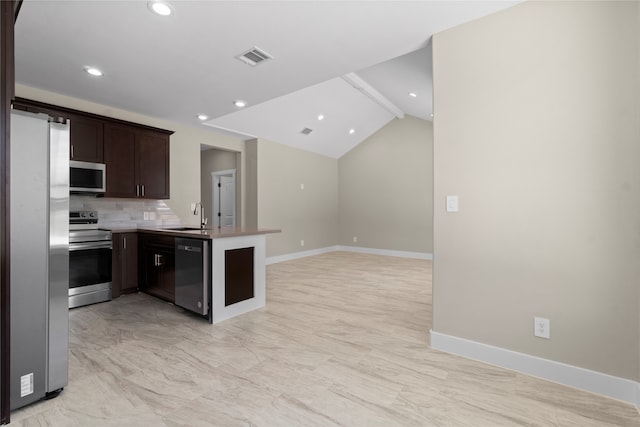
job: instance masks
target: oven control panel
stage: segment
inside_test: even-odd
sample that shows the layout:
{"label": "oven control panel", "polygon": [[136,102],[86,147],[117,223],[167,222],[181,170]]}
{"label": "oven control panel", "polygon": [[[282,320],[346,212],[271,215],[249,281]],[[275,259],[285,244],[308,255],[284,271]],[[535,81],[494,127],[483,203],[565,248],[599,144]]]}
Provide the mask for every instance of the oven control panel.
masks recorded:
{"label": "oven control panel", "polygon": [[97,211],[71,211],[69,215],[69,220],[70,224],[94,224],[98,222],[98,215]]}

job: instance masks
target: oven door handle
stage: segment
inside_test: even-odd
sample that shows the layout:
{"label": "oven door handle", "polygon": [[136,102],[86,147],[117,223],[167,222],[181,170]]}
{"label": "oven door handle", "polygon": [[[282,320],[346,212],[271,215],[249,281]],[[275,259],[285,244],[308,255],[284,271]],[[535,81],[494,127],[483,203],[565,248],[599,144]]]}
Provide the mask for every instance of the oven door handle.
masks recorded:
{"label": "oven door handle", "polygon": [[97,242],[75,243],[69,243],[69,251],[87,250],[96,249],[112,249],[112,241],[106,241],[104,242]]}

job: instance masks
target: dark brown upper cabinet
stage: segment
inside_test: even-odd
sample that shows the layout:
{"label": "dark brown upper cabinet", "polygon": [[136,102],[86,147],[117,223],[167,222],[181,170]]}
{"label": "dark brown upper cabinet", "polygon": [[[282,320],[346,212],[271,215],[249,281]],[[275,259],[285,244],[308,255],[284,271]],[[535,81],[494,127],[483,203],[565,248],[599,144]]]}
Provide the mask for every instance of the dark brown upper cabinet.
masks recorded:
{"label": "dark brown upper cabinet", "polygon": [[63,117],[71,120],[70,145],[70,159],[82,161],[102,163],[106,163],[106,197],[127,198],[170,199],[170,135],[174,132],[53,105],[16,97],[13,108],[36,113],[45,113],[54,117]]}
{"label": "dark brown upper cabinet", "polygon": [[118,124],[106,124],[105,129],[104,159],[106,166],[106,197],[118,197],[131,198],[138,197],[136,185],[136,133],[134,128]]}
{"label": "dark brown upper cabinet", "polygon": [[33,113],[43,113],[53,117],[62,117],[71,121],[70,132],[70,160],[103,163],[103,139],[104,121],[65,111],[57,107],[31,101],[18,99],[13,104],[13,108]]}
{"label": "dark brown upper cabinet", "polygon": [[71,122],[70,131],[70,159],[79,161],[104,163],[103,148],[104,121],[72,114],[69,118]]}
{"label": "dark brown upper cabinet", "polygon": [[169,186],[169,134],[120,124],[107,124],[105,131],[104,155],[107,171],[106,197],[117,197],[159,199],[168,199],[170,195]]}
{"label": "dark brown upper cabinet", "polygon": [[141,130],[137,132],[137,162],[136,167],[138,184],[141,186],[140,191],[141,197],[153,199],[168,199],[170,195],[170,167],[169,162],[170,142],[169,135],[145,130]]}

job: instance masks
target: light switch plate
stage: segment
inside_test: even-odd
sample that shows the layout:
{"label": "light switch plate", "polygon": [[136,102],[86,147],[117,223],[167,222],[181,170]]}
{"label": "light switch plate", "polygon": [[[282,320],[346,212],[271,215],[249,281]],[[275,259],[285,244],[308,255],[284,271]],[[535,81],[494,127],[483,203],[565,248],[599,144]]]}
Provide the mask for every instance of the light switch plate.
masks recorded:
{"label": "light switch plate", "polygon": [[459,210],[459,203],[458,196],[456,195],[452,195],[450,196],[446,196],[446,211],[449,212],[458,212]]}

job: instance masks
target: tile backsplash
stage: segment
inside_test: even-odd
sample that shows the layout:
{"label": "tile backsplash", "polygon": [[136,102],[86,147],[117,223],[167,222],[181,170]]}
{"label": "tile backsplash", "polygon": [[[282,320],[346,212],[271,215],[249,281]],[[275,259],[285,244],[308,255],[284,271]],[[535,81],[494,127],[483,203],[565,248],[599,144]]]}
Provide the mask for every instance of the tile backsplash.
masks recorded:
{"label": "tile backsplash", "polygon": [[93,210],[97,211],[99,220],[98,225],[103,227],[116,228],[120,227],[124,228],[133,226],[140,227],[160,227],[181,225],[180,219],[162,200],[101,198],[89,196],[71,195],[70,200],[70,210]]}

